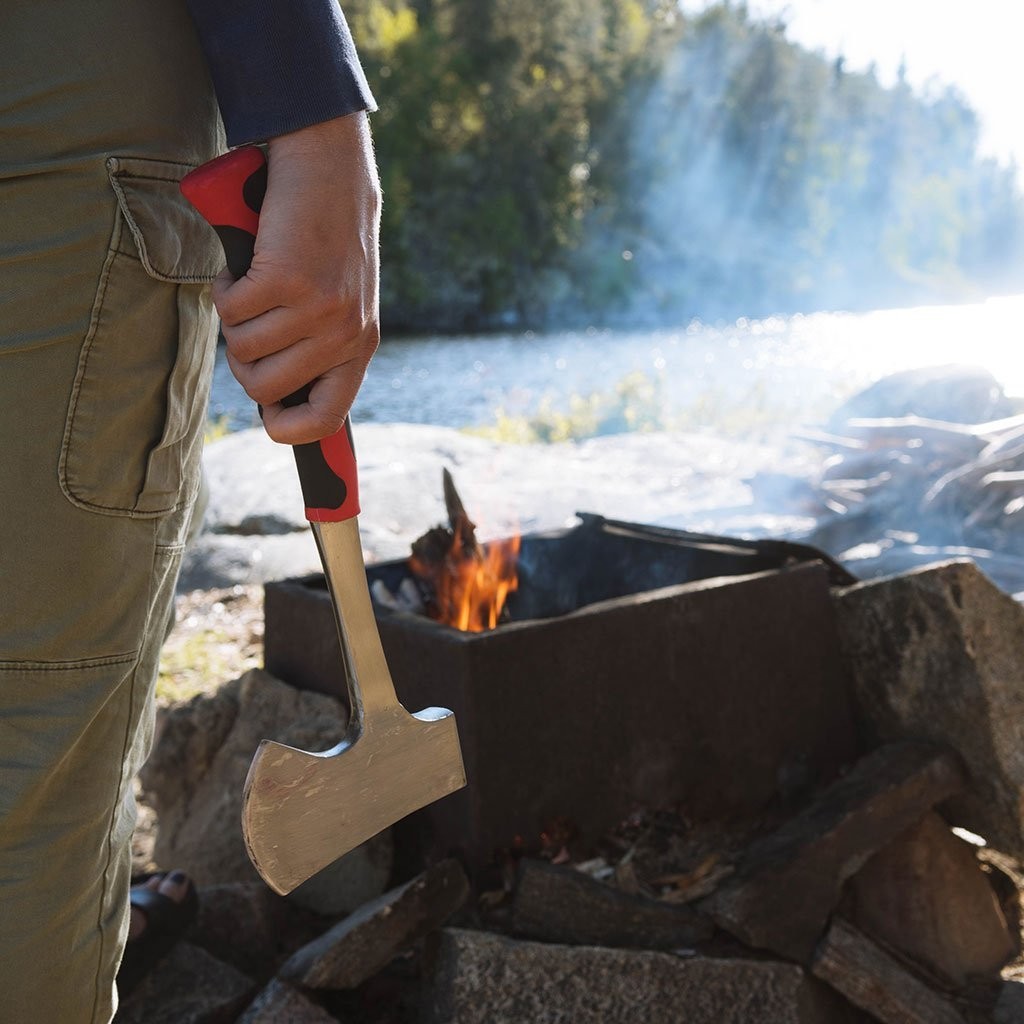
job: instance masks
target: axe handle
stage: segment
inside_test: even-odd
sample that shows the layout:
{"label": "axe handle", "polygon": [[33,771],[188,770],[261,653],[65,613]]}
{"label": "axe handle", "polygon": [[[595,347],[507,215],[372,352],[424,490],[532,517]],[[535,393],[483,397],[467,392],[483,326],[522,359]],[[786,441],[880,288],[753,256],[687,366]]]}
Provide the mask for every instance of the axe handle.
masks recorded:
{"label": "axe handle", "polygon": [[[253,260],[260,211],[267,186],[266,156],[258,146],[248,146],[230,152],[203,165],[185,176],[180,185],[183,194],[215,230],[224,249],[229,271],[236,280],[246,274]],[[359,513],[357,468],[350,423],[348,417],[336,434],[316,442],[293,446],[305,507],[306,518],[311,522],[339,522],[353,518]],[[307,403],[313,382],[283,399],[285,407]]]}

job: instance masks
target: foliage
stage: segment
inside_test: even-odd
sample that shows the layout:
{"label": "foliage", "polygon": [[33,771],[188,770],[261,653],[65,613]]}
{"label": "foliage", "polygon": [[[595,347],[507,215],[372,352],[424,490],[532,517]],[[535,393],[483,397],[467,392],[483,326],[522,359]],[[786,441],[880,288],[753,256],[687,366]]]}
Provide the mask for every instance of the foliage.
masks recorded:
{"label": "foliage", "polygon": [[623,377],[610,393],[593,393],[587,396],[573,395],[568,398],[568,410],[560,410],[550,396],[542,399],[536,411],[529,416],[511,416],[502,408],[496,409],[494,426],[470,428],[468,432],[502,442],[523,444],[563,442],[632,431],[646,432],[670,429],[672,425],[667,414],[659,380],[638,371]]}
{"label": "foliage", "polygon": [[384,189],[382,308],[386,325],[417,331],[604,320],[654,321],[953,300],[1021,284],[1024,214],[1015,169],[978,157],[976,117],[961,96],[946,87],[918,94],[902,80],[885,88],[871,71],[853,73],[788,41],[783,26],[752,21],[743,5],[720,4],[688,19],[663,0],[347,0],[344,5],[380,107],[373,124]]}
{"label": "foliage", "polygon": [[495,409],[493,425],[465,429],[472,435],[510,444],[552,444],[620,433],[666,431],[699,432],[712,422],[719,436],[755,440],[785,419],[779,408],[785,405],[785,399],[770,393],[761,380],[741,394],[726,395],[712,389],[704,390],[689,406],[674,409],[665,397],[662,378],[636,370],[622,378],[611,391],[569,396],[566,408],[561,408],[551,396],[543,397],[531,414],[511,415],[503,408]]}

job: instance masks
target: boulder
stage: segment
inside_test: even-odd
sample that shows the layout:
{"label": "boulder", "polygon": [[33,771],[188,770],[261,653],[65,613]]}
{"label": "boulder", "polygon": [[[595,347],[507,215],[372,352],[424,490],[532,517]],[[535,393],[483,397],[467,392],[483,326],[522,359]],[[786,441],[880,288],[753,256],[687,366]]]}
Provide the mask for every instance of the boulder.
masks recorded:
{"label": "boulder", "polygon": [[[355,426],[361,501],[360,533],[367,562],[405,557],[412,542],[427,529],[447,519],[441,487],[442,468],[451,468],[482,539],[565,526],[578,510],[596,508],[609,517],[636,518],[638,493],[643,495],[643,513],[648,522],[672,516],[691,528],[729,533],[729,524],[761,528],[765,509],[750,506],[751,494],[743,479],[767,468],[809,474],[813,459],[772,447],[694,433],[629,433],[593,438],[569,445],[526,445],[495,442],[447,427],[404,423],[359,422]],[[178,590],[219,587],[306,575],[319,569],[319,560],[304,515],[291,449],[271,441],[260,427],[236,433],[205,447],[203,459],[209,486],[209,504],[201,533],[184,555]],[[775,517],[779,530],[807,526],[805,517]]]}
{"label": "boulder", "polygon": [[[186,871],[199,886],[260,880],[247,855],[240,824],[243,786],[251,759],[261,740],[270,739],[313,752],[331,749],[344,735],[346,720],[342,704],[330,696],[300,691],[262,671],[253,670],[208,695],[200,695],[167,711],[153,752],[139,775],[144,795],[156,811],[159,825],[153,856],[158,863]],[[394,857],[390,832],[384,832],[330,865],[289,897],[324,915],[346,913],[380,894],[387,885]]]}
{"label": "boulder", "polygon": [[1018,858],[1024,857],[1024,607],[996,587],[971,561],[959,560],[919,569],[903,575],[862,583],[837,591],[836,600],[842,648],[850,669],[866,740],[873,743],[913,737],[947,745],[960,752],[970,775],[970,787],[942,805],[946,819],[984,837],[992,846]]}

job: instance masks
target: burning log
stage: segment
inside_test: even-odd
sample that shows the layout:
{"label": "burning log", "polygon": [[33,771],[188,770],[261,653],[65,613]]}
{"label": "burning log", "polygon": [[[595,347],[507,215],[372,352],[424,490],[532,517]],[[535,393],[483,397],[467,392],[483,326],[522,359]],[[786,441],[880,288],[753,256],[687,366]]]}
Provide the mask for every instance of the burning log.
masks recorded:
{"label": "burning log", "polygon": [[430,618],[463,631],[478,632],[496,627],[509,594],[517,588],[516,561],[519,549],[519,537],[482,545],[476,537],[476,525],[470,518],[449,472],[446,468],[443,472],[443,490],[449,525],[433,527],[413,543],[409,567],[420,586],[426,611]]}

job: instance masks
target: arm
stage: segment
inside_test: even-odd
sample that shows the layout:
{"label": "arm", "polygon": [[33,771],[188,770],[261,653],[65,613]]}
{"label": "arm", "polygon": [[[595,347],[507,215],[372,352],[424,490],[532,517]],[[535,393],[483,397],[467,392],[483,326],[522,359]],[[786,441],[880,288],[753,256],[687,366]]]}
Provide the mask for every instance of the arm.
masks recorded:
{"label": "arm", "polygon": [[[247,275],[235,283],[226,272],[214,285],[214,297],[227,345],[229,366],[249,395],[263,406],[265,429],[274,440],[297,445],[336,433],[348,412],[379,339],[378,272],[379,186],[366,114],[374,105],[353,48],[349,32],[335,0],[293,0],[286,4],[268,0],[187,0],[209,62],[230,144],[268,140],[268,183],[252,265]],[[315,380],[308,404],[285,410],[279,400]]]}

